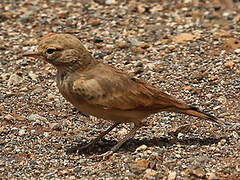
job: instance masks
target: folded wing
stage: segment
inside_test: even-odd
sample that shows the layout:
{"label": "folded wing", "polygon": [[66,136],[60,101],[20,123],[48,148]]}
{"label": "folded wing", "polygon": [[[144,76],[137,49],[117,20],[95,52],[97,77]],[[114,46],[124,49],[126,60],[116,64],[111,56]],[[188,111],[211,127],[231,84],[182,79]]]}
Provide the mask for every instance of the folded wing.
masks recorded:
{"label": "folded wing", "polygon": [[150,110],[157,111],[166,110],[169,108],[177,106],[184,108],[188,106],[184,103],[177,100],[171,96],[158,90],[154,87],[142,81],[140,81],[131,77],[127,74],[123,73],[119,70],[117,70],[108,66],[102,67],[104,65],[99,65],[101,66],[95,67],[99,70],[92,71],[88,71],[86,76],[82,76],[74,81],[73,86],[73,91],[80,96],[88,103],[97,105],[106,108],[126,110],[136,109],[143,110]]}

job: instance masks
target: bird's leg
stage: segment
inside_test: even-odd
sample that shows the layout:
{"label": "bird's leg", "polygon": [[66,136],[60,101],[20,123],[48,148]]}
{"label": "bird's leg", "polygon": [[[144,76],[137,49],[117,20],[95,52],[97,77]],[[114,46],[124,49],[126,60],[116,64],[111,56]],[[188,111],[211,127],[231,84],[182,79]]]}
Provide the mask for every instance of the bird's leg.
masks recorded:
{"label": "bird's leg", "polygon": [[105,131],[101,133],[98,137],[89,142],[88,144],[83,146],[80,144],[76,146],[72,147],[67,150],[68,153],[75,153],[75,152],[88,149],[88,148],[96,143],[101,139],[112,130],[121,123],[118,122],[114,124]]}
{"label": "bird's leg", "polygon": [[94,157],[98,159],[101,158],[106,159],[119,149],[126,141],[132,138],[133,138],[133,137],[138,129],[141,128],[142,125],[135,125],[135,127],[122,139],[109,151],[108,151],[105,153]]}

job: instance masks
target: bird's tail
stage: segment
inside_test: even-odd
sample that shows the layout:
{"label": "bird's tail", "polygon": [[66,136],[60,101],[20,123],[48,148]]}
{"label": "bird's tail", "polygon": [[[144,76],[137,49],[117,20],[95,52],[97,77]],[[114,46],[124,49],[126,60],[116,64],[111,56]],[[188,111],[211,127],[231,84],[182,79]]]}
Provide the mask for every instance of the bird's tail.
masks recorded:
{"label": "bird's tail", "polygon": [[201,118],[202,119],[207,119],[216,123],[223,125],[225,124],[225,122],[213,116],[206,113],[200,111],[197,107],[191,106],[189,106],[189,107],[185,109],[181,109],[180,112],[186,114]]}

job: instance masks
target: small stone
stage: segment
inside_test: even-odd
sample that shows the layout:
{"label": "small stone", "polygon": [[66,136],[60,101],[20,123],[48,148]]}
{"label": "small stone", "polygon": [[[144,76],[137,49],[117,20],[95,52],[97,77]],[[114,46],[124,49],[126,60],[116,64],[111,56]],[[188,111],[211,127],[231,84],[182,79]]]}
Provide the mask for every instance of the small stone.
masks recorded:
{"label": "small stone", "polygon": [[55,95],[51,94],[48,94],[47,97],[48,100],[51,101],[55,99],[56,98]]}
{"label": "small stone", "polygon": [[34,11],[26,11],[19,19],[20,22],[25,23],[33,22],[34,20]]}
{"label": "small stone", "polygon": [[98,19],[92,18],[90,18],[88,22],[90,25],[95,26],[102,24],[100,23],[102,22]]}
{"label": "small stone", "polygon": [[234,61],[230,61],[232,60],[225,62],[224,64],[225,68],[230,68],[231,69],[235,67],[235,65]]}
{"label": "small stone", "polygon": [[135,64],[136,67],[143,67],[143,63],[141,61],[137,61]]}
{"label": "small stone", "polygon": [[69,13],[69,11],[61,11],[58,13],[58,17],[62,19],[66,19],[68,17]]}
{"label": "small stone", "polygon": [[240,54],[240,49],[236,49],[233,51],[237,54]]}
{"label": "small stone", "polygon": [[216,175],[215,173],[211,172],[210,172],[206,174],[206,178],[209,180],[218,180],[219,179]]}
{"label": "small stone", "polygon": [[214,95],[209,93],[205,95],[207,96],[205,97],[208,97],[210,100],[213,96]]}
{"label": "small stone", "polygon": [[152,178],[152,177],[156,176],[157,172],[155,170],[151,169],[146,169],[145,173],[144,178]]}
{"label": "small stone", "polygon": [[225,96],[221,96],[216,99],[220,102],[220,103],[225,104],[227,100]]}
{"label": "small stone", "polygon": [[49,137],[50,135],[50,133],[48,132],[44,132],[43,135],[45,137]]}
{"label": "small stone", "polygon": [[9,131],[3,127],[5,126],[3,126],[1,127],[0,125],[0,134],[5,134]]}
{"label": "small stone", "polygon": [[114,47],[113,45],[109,44],[108,44],[104,46],[104,52],[111,53],[113,51]]}
{"label": "small stone", "polygon": [[106,5],[110,5],[118,3],[115,1],[117,0],[106,0],[105,3]]}
{"label": "small stone", "polygon": [[108,62],[112,62],[110,61],[114,58],[114,54],[110,54],[112,55],[106,56],[105,55],[104,60]]}
{"label": "small stone", "polygon": [[222,108],[220,105],[218,106],[213,107],[213,110],[216,110]]}
{"label": "small stone", "polygon": [[20,129],[18,134],[20,135],[18,136],[23,136],[26,132],[26,130],[24,129]]}
{"label": "small stone", "polygon": [[66,179],[72,180],[75,180],[77,178],[75,176],[71,176]]}
{"label": "small stone", "polygon": [[49,126],[52,130],[59,131],[62,129],[61,124],[59,123],[51,123]]}
{"label": "small stone", "polygon": [[189,33],[184,33],[180,34],[174,37],[173,38],[172,40],[176,43],[184,43],[189,41],[193,41],[194,39],[194,35]]}
{"label": "small stone", "polygon": [[[34,38],[29,39],[26,43],[26,45],[31,46],[36,46],[38,42],[38,39]],[[27,48],[25,49],[27,50],[29,50],[29,47],[25,47],[24,47],[23,46],[23,50],[25,50],[24,48]]]}
{"label": "small stone", "polygon": [[20,76],[16,74],[12,74],[9,79],[8,82],[8,86],[14,85],[18,85],[19,84],[22,82],[22,77],[20,77]]}
{"label": "small stone", "polygon": [[135,174],[138,175],[142,174],[144,172],[145,168],[139,166],[138,167],[136,163],[130,163],[129,166],[130,171]]}
{"label": "small stone", "polygon": [[134,38],[130,38],[129,40],[132,46],[139,46],[140,42],[139,43],[138,39],[133,37]]}
{"label": "small stone", "polygon": [[144,68],[142,67],[137,67],[134,72],[135,75],[140,74],[143,72],[144,72]]}
{"label": "small stone", "polygon": [[140,47],[134,47],[132,48],[133,52],[134,52],[138,54],[144,54],[145,52],[145,50]]}
{"label": "small stone", "polygon": [[222,139],[219,143],[218,141],[218,145],[221,146],[225,145],[226,141],[226,139]]}
{"label": "small stone", "polygon": [[126,48],[128,46],[126,41],[118,41],[117,44],[118,47],[124,49],[122,48]]}
{"label": "small stone", "polygon": [[81,171],[81,167],[79,166],[77,167],[75,167],[74,172],[77,173]]}
{"label": "small stone", "polygon": [[196,169],[191,171],[193,172],[190,174],[193,174],[200,178],[203,178],[205,176],[205,172],[201,169]]}
{"label": "small stone", "polygon": [[169,171],[168,178],[168,180],[175,180],[176,179],[176,175],[177,175],[176,171]]}
{"label": "small stone", "polygon": [[101,37],[95,36],[94,35],[93,42],[95,43],[99,43],[103,42],[103,39]]}
{"label": "small stone", "polygon": [[14,117],[12,115],[8,114],[9,115],[4,116],[4,119],[8,121],[10,121],[14,120]]}
{"label": "small stone", "polygon": [[35,121],[33,122],[40,121],[46,122],[48,120],[46,118],[37,114],[32,114],[28,116],[28,120],[31,121]]}
{"label": "small stone", "polygon": [[225,17],[227,17],[231,15],[233,13],[231,11],[227,10],[225,11],[224,11],[222,15]]}
{"label": "small stone", "polygon": [[177,138],[180,139],[184,137],[184,134],[180,132],[179,134],[178,132]]}
{"label": "small stone", "polygon": [[232,134],[235,139],[239,139],[239,134],[235,131],[233,131]]}
{"label": "small stone", "polygon": [[175,154],[175,157],[179,159],[183,157],[179,154]]}
{"label": "small stone", "polygon": [[146,150],[148,147],[146,145],[142,145],[138,147],[135,152],[138,152]]}
{"label": "small stone", "polygon": [[37,81],[38,76],[37,75],[32,72],[34,71],[30,71],[28,74],[28,75],[32,80]]}
{"label": "small stone", "polygon": [[117,133],[117,136],[120,138],[124,136],[128,133],[128,130],[125,128],[120,129]]}
{"label": "small stone", "polygon": [[139,42],[139,47],[143,48],[141,49],[146,49],[150,47],[150,44],[141,42],[140,44]]}
{"label": "small stone", "polygon": [[144,168],[148,168],[150,163],[150,161],[146,159],[140,159],[136,161],[137,166]]}

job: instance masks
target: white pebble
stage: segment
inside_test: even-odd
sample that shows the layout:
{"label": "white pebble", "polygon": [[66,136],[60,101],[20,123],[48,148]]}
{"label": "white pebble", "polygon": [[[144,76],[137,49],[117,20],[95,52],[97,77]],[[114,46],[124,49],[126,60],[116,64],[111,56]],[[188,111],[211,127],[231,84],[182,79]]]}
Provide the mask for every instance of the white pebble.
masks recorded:
{"label": "white pebble", "polygon": [[18,134],[20,135],[18,136],[21,136],[25,134],[26,133],[25,129],[20,129]]}

